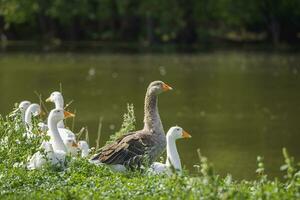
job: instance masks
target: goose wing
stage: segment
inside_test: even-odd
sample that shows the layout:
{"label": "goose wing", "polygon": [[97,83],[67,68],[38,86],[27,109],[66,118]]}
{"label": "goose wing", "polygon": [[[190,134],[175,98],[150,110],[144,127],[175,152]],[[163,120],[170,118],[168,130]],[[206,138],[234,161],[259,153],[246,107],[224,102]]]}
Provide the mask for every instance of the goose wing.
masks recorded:
{"label": "goose wing", "polygon": [[139,166],[146,161],[147,156],[151,156],[149,153],[155,144],[153,139],[153,135],[147,134],[140,132],[133,132],[135,133],[130,133],[123,136],[119,138],[113,143],[103,147],[100,152],[100,153],[93,157],[92,160],[97,160],[103,163],[112,165],[119,164],[129,167]]}

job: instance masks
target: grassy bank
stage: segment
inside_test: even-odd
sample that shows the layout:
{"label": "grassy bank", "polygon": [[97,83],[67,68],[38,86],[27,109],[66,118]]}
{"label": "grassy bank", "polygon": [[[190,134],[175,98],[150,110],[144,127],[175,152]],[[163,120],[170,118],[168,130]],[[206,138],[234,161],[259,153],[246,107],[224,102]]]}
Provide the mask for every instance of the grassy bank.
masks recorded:
{"label": "grassy bank", "polygon": [[[67,168],[63,169],[50,166],[46,166],[40,170],[30,171],[26,169],[26,164],[28,157],[38,150],[41,141],[48,138],[37,130],[36,125],[34,131],[39,136],[33,139],[27,139],[22,136],[26,129],[22,124],[19,116],[0,118],[0,198],[3,199],[300,199],[300,174],[299,167],[292,158],[288,154],[286,150],[283,151],[285,162],[281,169],[286,172],[282,181],[276,180],[270,180],[265,172],[262,158],[258,156],[257,179],[252,181],[234,181],[229,174],[227,177],[221,177],[214,173],[212,165],[208,162],[207,158],[201,155],[199,150],[199,161],[194,163],[198,169],[198,175],[191,176],[188,172],[171,176],[159,175],[151,175],[141,171],[122,173],[115,173],[105,166],[96,166],[81,158],[75,159],[68,159],[67,164]],[[132,126],[133,122],[130,117],[135,115],[125,115],[123,125],[121,130],[127,130],[126,124]]]}

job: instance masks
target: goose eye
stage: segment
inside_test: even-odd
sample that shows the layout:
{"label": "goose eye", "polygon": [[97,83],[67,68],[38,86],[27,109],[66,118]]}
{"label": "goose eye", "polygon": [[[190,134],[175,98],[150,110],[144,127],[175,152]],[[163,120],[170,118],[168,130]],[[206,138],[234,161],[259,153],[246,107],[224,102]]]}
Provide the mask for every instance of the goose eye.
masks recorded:
{"label": "goose eye", "polygon": [[178,128],[175,130],[179,131],[181,129]]}

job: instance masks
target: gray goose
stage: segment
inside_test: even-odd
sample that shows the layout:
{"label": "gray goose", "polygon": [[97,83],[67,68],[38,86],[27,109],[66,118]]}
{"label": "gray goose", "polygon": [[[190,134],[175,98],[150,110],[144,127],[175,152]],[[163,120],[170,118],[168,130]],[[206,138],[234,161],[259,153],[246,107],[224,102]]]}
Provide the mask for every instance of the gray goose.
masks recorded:
{"label": "gray goose", "polygon": [[159,155],[163,152],[166,146],[166,139],[161,120],[159,115],[157,103],[158,103],[158,94],[172,89],[170,86],[161,81],[155,81],[151,82],[147,89],[144,106],[144,128],[141,130],[128,133],[122,136],[112,143],[105,146],[100,149],[100,152],[91,159],[91,162],[112,165],[115,170],[122,171],[127,168],[131,169],[139,167],[142,163],[146,162],[150,163],[154,162]]}

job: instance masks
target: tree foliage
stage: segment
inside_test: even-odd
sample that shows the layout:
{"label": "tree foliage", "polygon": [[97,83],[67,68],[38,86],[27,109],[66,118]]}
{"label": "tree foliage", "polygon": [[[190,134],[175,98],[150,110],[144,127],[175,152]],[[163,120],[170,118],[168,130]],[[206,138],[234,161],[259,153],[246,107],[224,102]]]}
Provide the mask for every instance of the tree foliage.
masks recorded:
{"label": "tree foliage", "polygon": [[228,35],[233,32],[245,39],[249,38],[245,32],[258,37],[251,37],[255,40],[261,39],[256,35],[264,34],[263,40],[275,43],[282,42],[292,42],[299,40],[300,24],[300,0],[254,0],[250,1],[242,0],[238,1],[230,0],[167,0],[163,1],[155,0],[125,0],[121,1],[113,0],[55,0],[51,1],[37,0],[0,0],[0,33],[7,35],[9,39],[15,40],[22,39],[43,39],[80,40],[119,41],[150,43],[181,43],[186,44],[200,42],[211,39],[228,39]]}

